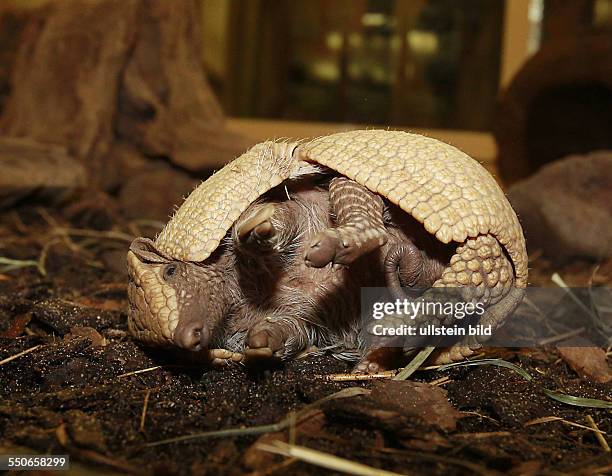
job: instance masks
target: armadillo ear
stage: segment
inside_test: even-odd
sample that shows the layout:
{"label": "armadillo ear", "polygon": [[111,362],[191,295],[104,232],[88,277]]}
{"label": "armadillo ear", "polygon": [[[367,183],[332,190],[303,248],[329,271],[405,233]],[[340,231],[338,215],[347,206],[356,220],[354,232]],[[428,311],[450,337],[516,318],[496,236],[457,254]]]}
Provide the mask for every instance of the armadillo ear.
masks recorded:
{"label": "armadillo ear", "polygon": [[139,237],[133,240],[129,248],[141,261],[151,263],[166,263],[170,261],[167,257],[163,256],[156,248],[152,240],[148,238]]}

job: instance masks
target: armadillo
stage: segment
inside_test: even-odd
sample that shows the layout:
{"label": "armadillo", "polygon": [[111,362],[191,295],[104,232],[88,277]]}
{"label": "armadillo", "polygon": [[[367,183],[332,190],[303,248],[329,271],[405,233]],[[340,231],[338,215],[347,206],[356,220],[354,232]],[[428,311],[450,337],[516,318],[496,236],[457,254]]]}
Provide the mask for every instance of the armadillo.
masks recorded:
{"label": "armadillo", "polygon": [[[257,145],[210,177],[192,192],[154,241],[137,238],[128,252],[129,288],[129,330],[136,338],[153,345],[179,346],[199,351],[208,349],[214,363],[242,360],[244,355],[291,357],[313,344],[360,361],[358,371],[378,371],[381,365],[372,361],[373,349],[350,351],[359,347],[359,287],[391,284],[389,276],[400,276],[401,285],[426,285],[432,289],[458,286],[466,299],[478,298],[487,306],[480,322],[498,327],[522,300],[527,282],[527,257],[524,238],[518,218],[495,180],[479,163],[452,146],[424,136],[399,131],[363,130],[329,135],[309,141],[269,141]],[[438,362],[454,360],[468,355],[479,343],[473,342],[439,353]],[[431,317],[420,316],[417,320],[423,323]]]}

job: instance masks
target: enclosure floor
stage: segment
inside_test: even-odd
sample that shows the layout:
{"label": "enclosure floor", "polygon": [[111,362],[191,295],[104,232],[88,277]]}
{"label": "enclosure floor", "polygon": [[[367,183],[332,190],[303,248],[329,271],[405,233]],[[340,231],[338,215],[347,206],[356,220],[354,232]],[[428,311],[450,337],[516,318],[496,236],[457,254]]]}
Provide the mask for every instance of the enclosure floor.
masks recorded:
{"label": "enclosure floor", "polygon": [[[588,426],[589,415],[603,432],[612,433],[612,411],[575,407],[552,400],[542,392],[543,387],[579,396],[611,400],[610,385],[594,383],[579,377],[554,350],[490,349],[486,354],[512,361],[535,377],[530,383],[509,369],[487,366],[416,372],[414,381],[433,382],[446,391],[449,402],[462,413],[453,431],[389,408],[373,406],[366,396],[327,401],[292,429],[272,433],[216,437],[152,446],[146,445],[163,439],[213,430],[250,427],[274,423],[306,405],[347,387],[373,388],[374,381],[329,382],[323,376],[350,371],[348,366],[330,357],[313,357],[267,368],[235,367],[215,372],[173,353],[147,350],[126,336],[126,278],[121,266],[130,233],[146,231],[123,222],[114,223],[81,213],[68,218],[34,209],[23,209],[0,216],[0,256],[23,260],[18,269],[0,271],[0,360],[34,349],[0,366],[0,452],[70,453],[79,473],[100,471],[139,474],[322,474],[323,470],[306,463],[258,450],[255,444],[280,440],[329,453],[349,460],[403,474],[596,474],[612,472],[612,459],[590,429],[566,423]],[[587,283],[593,273],[593,264],[576,262],[557,270],[570,284]],[[554,269],[545,261],[537,258],[532,264],[532,281],[548,281]],[[43,252],[45,275],[28,260],[39,261]],[[609,262],[598,270],[599,280],[612,269]],[[90,225],[103,222],[108,225],[95,232]],[[565,421],[536,420],[555,416]]]}

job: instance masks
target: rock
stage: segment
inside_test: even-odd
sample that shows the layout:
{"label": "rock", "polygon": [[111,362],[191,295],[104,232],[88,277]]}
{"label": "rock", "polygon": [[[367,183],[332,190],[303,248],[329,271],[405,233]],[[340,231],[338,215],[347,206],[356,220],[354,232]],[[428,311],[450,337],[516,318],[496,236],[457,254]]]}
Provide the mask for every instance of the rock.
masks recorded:
{"label": "rock", "polygon": [[62,147],[47,145],[24,139],[0,137],[0,209],[9,207],[21,200],[27,198],[32,198],[43,201],[47,204],[57,204],[71,197],[78,191],[84,188],[86,181],[86,173],[84,168],[79,162],[68,156]]}
{"label": "rock", "polygon": [[529,253],[539,250],[555,261],[562,261],[574,257],[582,257],[598,260],[612,257],[612,151],[600,151],[581,156],[570,156],[542,167],[536,174],[512,186],[508,191],[508,198],[517,212],[525,233]]}
{"label": "rock", "polygon": [[199,181],[182,172],[173,169],[163,164],[159,164],[128,179],[122,188],[119,197],[120,204],[127,218],[156,220],[165,223],[171,215],[175,206],[180,205],[185,197],[198,185]]}

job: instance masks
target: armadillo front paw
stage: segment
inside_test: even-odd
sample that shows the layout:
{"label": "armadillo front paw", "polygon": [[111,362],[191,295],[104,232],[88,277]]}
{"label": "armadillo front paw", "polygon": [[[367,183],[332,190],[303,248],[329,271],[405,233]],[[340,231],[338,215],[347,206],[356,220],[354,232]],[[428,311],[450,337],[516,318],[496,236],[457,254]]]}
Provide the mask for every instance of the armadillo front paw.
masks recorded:
{"label": "armadillo front paw", "polygon": [[447,348],[443,348],[435,353],[431,360],[432,365],[442,365],[450,363],[463,361],[475,354],[476,350],[481,346],[477,344],[472,345],[458,345]]}

